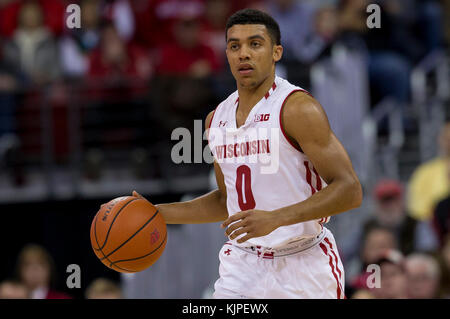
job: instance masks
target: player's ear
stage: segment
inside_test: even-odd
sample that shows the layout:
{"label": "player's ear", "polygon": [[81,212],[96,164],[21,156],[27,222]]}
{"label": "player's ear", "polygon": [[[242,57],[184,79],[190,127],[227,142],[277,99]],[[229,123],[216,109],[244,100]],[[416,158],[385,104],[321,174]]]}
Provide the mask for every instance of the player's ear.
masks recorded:
{"label": "player's ear", "polygon": [[274,45],[273,48],[273,58],[275,62],[279,62],[277,61],[281,60],[283,52],[283,47],[280,45]]}

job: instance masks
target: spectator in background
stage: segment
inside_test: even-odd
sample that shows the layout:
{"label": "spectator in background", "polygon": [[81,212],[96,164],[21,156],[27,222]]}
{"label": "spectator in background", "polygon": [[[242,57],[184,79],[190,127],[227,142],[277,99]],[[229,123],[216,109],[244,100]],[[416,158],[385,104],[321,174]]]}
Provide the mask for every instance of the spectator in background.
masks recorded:
{"label": "spectator in background", "polygon": [[398,244],[395,234],[390,229],[379,226],[369,228],[360,242],[359,256],[355,257],[346,264],[346,275],[348,283],[349,283],[348,288],[356,290],[363,289],[367,289],[367,279],[370,274],[367,270],[368,265],[372,264],[376,264],[379,259],[384,255],[386,251],[393,250],[397,250]]}
{"label": "spectator in background", "polygon": [[0,35],[9,38],[13,35],[18,26],[18,16],[21,9],[29,2],[33,2],[39,5],[43,10],[43,21],[48,30],[55,36],[59,36],[62,34],[64,27],[64,15],[66,7],[66,1],[60,0],[29,0],[25,1],[21,0],[0,0]]}
{"label": "spectator in background", "polygon": [[430,220],[433,216],[433,211],[437,203],[448,195],[450,191],[450,180],[448,177],[448,162],[450,159],[450,121],[448,121],[441,130],[438,141],[440,152],[439,156],[420,165],[413,173],[409,183],[409,189],[407,207],[411,216],[419,220]]}
{"label": "spectator in background", "polygon": [[29,292],[26,286],[22,283],[16,280],[7,279],[0,283],[0,299],[28,299],[29,297]]}
{"label": "spectator in background", "polygon": [[282,36],[283,52],[283,60],[292,60],[308,64],[314,62],[330,41],[332,41],[337,28],[333,27],[329,28],[325,27],[325,23],[333,23],[332,15],[316,20],[317,14],[320,10],[316,2],[309,1],[281,0],[268,1],[268,11],[279,23]]}
{"label": "spectator in background", "polygon": [[[366,42],[370,50],[378,53],[385,50],[396,54],[405,59],[411,64],[416,64],[425,56],[427,52],[425,43],[420,38],[414,27],[420,15],[423,15],[424,6],[419,4],[429,1],[418,0],[392,0],[390,1],[377,1],[381,8],[381,15],[382,27],[378,28],[368,29],[366,36]],[[429,21],[423,21],[420,27],[423,29],[427,28]]]}
{"label": "spectator in background", "polygon": [[147,48],[157,48],[175,41],[172,30],[174,24],[180,15],[185,14],[202,16],[204,12],[204,0],[134,0],[130,2],[134,16],[136,27],[136,31],[134,36],[134,40],[141,44],[145,44]]}
{"label": "spectator in background", "polygon": [[213,87],[216,82],[214,77],[220,70],[220,65],[213,49],[202,41],[201,22],[201,16],[196,12],[187,12],[179,15],[173,26],[173,32],[174,42],[160,46],[157,59],[156,76],[154,82],[155,94],[151,95],[157,121],[161,123],[161,136],[169,136],[175,127],[194,128],[192,119],[203,118],[207,112],[207,106],[212,104]]}
{"label": "spectator in background", "polygon": [[158,74],[167,75],[179,75],[188,76],[196,78],[204,78],[219,70],[219,64],[213,49],[202,41],[201,37],[200,20],[200,15],[182,14],[174,25],[173,30],[175,41],[169,44],[163,45],[160,50],[160,60],[157,67]]}
{"label": "spectator in background", "polygon": [[374,263],[380,267],[380,277],[376,280],[379,280],[379,287],[375,286],[370,288],[366,286],[357,290],[351,295],[351,299],[404,299],[408,298],[408,278],[405,273],[405,263],[403,255],[399,251],[390,249],[383,252],[380,256]]}
{"label": "spectator in background", "polygon": [[396,0],[377,2],[381,7],[381,19],[382,27],[369,29],[366,24],[367,17],[366,8],[371,2],[367,0],[341,0],[339,8],[340,41],[351,46],[368,48],[368,70],[371,92],[372,106],[386,97],[391,98],[403,110],[410,101],[410,74],[413,63],[417,61],[422,53],[418,47],[418,42],[411,33],[405,21],[400,16],[406,9],[401,6],[405,4]]}
{"label": "spectator in background", "polygon": [[375,205],[375,213],[373,217],[367,221],[363,227],[367,230],[372,227],[379,225],[391,229],[396,236],[399,243],[399,250],[405,255],[409,254],[414,251],[434,251],[437,247],[437,240],[430,223],[419,221],[408,215],[405,209],[404,192],[403,187],[397,180],[381,180],[376,186],[374,191]]}
{"label": "spectator in background", "polygon": [[310,90],[310,69],[313,63],[322,57],[328,54],[338,32],[337,15],[335,8],[332,6],[322,4],[316,1],[275,0],[277,1],[266,1],[267,6],[267,10],[279,23],[282,36],[281,41],[284,49],[283,54],[283,58],[277,66],[277,73],[287,77],[291,82]]}
{"label": "spectator in background", "polygon": [[405,255],[415,251],[432,251],[436,249],[438,245],[437,239],[429,222],[418,221],[406,213],[404,202],[404,191],[402,186],[398,181],[386,179],[378,182],[374,189],[373,195],[374,201],[374,211],[371,217],[366,220],[359,230],[355,230],[349,237],[348,242],[348,247],[345,254],[349,259],[353,259],[359,250],[360,244],[366,234],[370,234],[372,229],[377,229],[382,228],[390,231],[395,237],[396,246],[392,246],[389,248],[396,248]]}
{"label": "spectator in background", "polygon": [[123,297],[121,288],[114,282],[108,279],[102,278],[98,278],[91,283],[87,288],[85,294],[86,299],[122,299]]}
{"label": "spectator in background", "polygon": [[11,40],[6,42],[3,49],[4,58],[6,62],[17,70],[21,70],[27,78],[33,84],[45,84],[58,78],[59,73],[58,56],[57,48],[52,35],[44,24],[42,9],[38,2],[31,1],[24,3],[20,9],[18,19],[18,27]]}
{"label": "spectator in background", "polygon": [[408,298],[408,293],[407,278],[405,270],[404,257],[398,250],[387,250],[377,261],[376,259],[375,264],[379,265],[381,270],[380,287],[369,289],[377,299],[404,299]]}
{"label": "spectator in background", "polygon": [[23,248],[19,254],[16,271],[19,279],[27,288],[30,292],[31,299],[69,299],[70,297],[64,293],[54,290],[52,286],[55,280],[55,268],[53,259],[44,247],[34,244],[29,244]]}
{"label": "spectator in background", "polygon": [[128,84],[127,80],[143,81],[146,82],[151,76],[153,71],[153,67],[149,56],[146,51],[135,45],[125,43],[118,33],[114,25],[110,22],[105,22],[101,29],[101,37],[99,47],[91,52],[90,56],[88,76],[92,83],[96,83],[100,80],[112,84],[124,82]]}
{"label": "spectator in background", "polygon": [[81,10],[81,22],[82,28],[75,28],[70,30],[67,35],[62,38],[60,42],[61,58],[61,64],[64,75],[71,77],[80,77],[85,75],[89,68],[89,54],[98,46],[100,39],[100,0],[84,0],[80,2]]}
{"label": "spectator in background", "polygon": [[201,37],[205,43],[208,43],[214,51],[217,58],[220,70],[226,62],[226,57],[225,53],[226,47],[226,43],[224,40],[224,30],[227,18],[229,17],[231,10],[231,3],[227,0],[206,0],[205,7],[205,13],[202,22],[201,33],[202,33]]}
{"label": "spectator in background", "polygon": [[439,297],[440,281],[441,276],[438,262],[432,257],[428,255],[420,253],[414,253],[407,256],[405,260],[405,268],[407,276],[408,292],[408,298],[413,299],[433,299]]}

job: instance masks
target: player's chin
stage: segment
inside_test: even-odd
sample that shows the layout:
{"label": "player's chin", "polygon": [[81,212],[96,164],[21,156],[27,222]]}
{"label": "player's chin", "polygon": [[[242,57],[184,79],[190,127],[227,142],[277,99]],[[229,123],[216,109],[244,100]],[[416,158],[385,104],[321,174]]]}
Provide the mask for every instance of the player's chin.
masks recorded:
{"label": "player's chin", "polygon": [[239,83],[241,87],[250,88],[255,86],[257,82],[255,78],[256,77],[254,77],[250,75],[243,75],[245,76],[239,75],[236,79]]}

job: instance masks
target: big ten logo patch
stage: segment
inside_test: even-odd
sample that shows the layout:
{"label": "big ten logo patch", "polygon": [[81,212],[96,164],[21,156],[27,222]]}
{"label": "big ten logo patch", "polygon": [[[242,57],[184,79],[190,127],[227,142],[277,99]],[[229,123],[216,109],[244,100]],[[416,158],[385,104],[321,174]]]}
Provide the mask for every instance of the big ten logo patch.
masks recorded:
{"label": "big ten logo patch", "polygon": [[156,228],[155,228],[153,232],[152,232],[150,236],[150,240],[151,244],[152,244],[156,243],[159,239],[160,238],[160,234]]}
{"label": "big ten logo patch", "polygon": [[255,117],[254,122],[261,122],[268,121],[270,117],[270,114],[256,114]]}

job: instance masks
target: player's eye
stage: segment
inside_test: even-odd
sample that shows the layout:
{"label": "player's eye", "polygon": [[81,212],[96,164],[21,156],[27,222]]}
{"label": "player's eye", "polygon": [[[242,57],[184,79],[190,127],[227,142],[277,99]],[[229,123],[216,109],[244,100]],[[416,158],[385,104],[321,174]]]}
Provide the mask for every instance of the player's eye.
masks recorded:
{"label": "player's eye", "polygon": [[253,41],[252,43],[251,41],[251,46],[257,48],[255,47],[260,47],[261,45],[262,44],[258,41]]}
{"label": "player's eye", "polygon": [[239,48],[238,44],[234,43],[230,45],[230,49],[233,50],[237,50]]}

